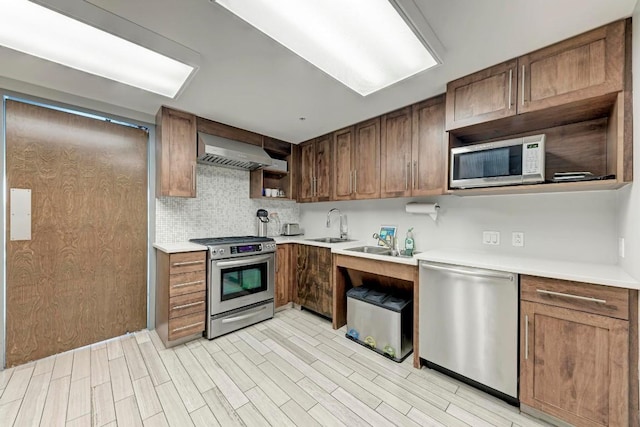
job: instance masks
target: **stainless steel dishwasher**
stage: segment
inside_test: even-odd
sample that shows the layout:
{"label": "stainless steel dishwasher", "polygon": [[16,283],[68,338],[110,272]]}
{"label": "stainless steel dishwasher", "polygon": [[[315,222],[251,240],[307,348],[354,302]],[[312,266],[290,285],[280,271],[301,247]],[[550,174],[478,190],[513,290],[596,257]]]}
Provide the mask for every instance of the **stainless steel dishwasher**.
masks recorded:
{"label": "stainless steel dishwasher", "polygon": [[429,367],[437,369],[491,393],[513,404],[518,403],[518,313],[519,307],[518,290],[519,282],[517,274],[429,262],[420,262],[419,315],[419,354]]}

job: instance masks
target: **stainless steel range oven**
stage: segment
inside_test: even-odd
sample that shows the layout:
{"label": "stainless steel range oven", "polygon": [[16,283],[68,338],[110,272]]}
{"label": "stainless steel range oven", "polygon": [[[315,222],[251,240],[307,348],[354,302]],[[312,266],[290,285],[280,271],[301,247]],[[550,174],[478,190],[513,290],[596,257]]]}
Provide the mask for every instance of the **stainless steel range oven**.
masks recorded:
{"label": "stainless steel range oven", "polygon": [[275,259],[276,245],[274,239],[263,237],[243,236],[237,237],[198,239],[191,239],[192,242],[208,246],[207,309],[206,338],[211,339],[241,328],[274,317]]}

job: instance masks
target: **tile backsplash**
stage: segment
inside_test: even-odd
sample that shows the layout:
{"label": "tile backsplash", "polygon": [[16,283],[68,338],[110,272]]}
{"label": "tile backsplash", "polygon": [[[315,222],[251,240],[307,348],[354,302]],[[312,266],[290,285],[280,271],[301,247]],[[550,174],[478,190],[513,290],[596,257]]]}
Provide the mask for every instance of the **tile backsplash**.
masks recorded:
{"label": "tile backsplash", "polygon": [[[276,213],[282,223],[289,222],[300,222],[299,205],[292,201],[249,198],[249,188],[250,176],[249,172],[206,165],[197,165],[197,198],[163,197],[156,199],[156,242],[167,243],[186,241],[192,238],[251,235],[257,234],[256,211],[261,208],[268,210],[270,214]],[[279,231],[276,226],[270,224],[269,235],[276,235]]]}

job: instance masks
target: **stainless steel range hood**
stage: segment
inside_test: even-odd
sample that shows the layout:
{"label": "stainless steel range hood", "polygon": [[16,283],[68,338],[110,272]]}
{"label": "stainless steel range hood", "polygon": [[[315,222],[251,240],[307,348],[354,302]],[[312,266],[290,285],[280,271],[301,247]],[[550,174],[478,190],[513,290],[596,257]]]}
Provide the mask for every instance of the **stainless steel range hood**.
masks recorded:
{"label": "stainless steel range hood", "polygon": [[263,167],[272,165],[272,158],[260,147],[246,143],[200,132],[198,132],[198,137],[197,162],[199,163],[244,170],[255,170]]}

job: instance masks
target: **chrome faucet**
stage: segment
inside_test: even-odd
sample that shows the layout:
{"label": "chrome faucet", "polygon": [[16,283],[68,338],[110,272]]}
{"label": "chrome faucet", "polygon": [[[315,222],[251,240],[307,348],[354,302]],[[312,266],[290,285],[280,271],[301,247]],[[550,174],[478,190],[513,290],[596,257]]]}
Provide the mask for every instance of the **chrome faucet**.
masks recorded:
{"label": "chrome faucet", "polygon": [[394,239],[392,236],[392,242],[389,242],[381,237],[378,233],[374,233],[372,237],[383,244],[385,246],[392,250],[394,250],[393,239]]}
{"label": "chrome faucet", "polygon": [[340,210],[337,208],[333,208],[328,211],[327,215],[326,226],[328,229],[331,225],[331,216],[332,212],[337,212],[339,216],[340,222],[340,239],[347,239],[348,231],[347,220],[346,215],[341,214]]}

